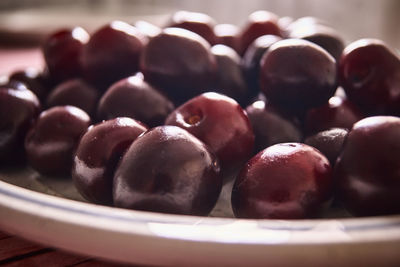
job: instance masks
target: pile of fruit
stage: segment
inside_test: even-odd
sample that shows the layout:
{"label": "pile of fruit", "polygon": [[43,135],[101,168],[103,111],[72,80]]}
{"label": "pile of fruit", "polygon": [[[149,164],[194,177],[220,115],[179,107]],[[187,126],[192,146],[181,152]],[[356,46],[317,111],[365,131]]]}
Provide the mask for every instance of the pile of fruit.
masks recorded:
{"label": "pile of fruit", "polygon": [[138,210],[194,215],[208,215],[215,205],[226,179],[235,179],[231,198],[233,213],[240,218],[266,218],[293,219],[317,217],[322,209],[331,203],[340,203],[354,216],[400,214],[400,117],[400,56],[392,51],[379,39],[361,39],[346,46],[338,33],[323,21],[309,17],[294,20],[264,11],[253,12],[242,27],[226,24],[218,24],[206,14],[180,11],[173,14],[163,29],[142,20],[131,24],[115,20],[89,35],[83,28],[62,29],[47,37],[42,47],[45,64],[44,70],[27,69],[10,74],[0,87],[0,166],[27,164],[40,174],[53,176],[70,175],[78,191],[88,200],[94,203]]}

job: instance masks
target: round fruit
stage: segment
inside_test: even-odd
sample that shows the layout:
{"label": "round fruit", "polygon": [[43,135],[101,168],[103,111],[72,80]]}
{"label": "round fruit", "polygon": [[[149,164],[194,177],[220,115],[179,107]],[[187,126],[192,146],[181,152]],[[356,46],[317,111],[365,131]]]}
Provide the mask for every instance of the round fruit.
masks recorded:
{"label": "round fruit", "polygon": [[104,90],[108,88],[113,83],[123,78],[125,78],[137,72],[139,68],[139,57],[148,39],[143,35],[133,26],[121,21],[114,21],[97,30],[91,37],[89,41],[84,48],[82,54],[82,61],[85,77],[99,89]]}
{"label": "round fruit", "polygon": [[348,135],[342,151],[337,161],[335,168],[335,179],[337,183],[337,196],[351,213],[358,216],[369,216],[400,213],[400,132],[400,118],[389,116],[377,116],[363,119],[356,123]]}
{"label": "round fruit", "polygon": [[358,105],[361,110],[370,115],[381,115],[383,114],[400,115],[400,60],[397,54],[391,51],[382,41],[374,39],[362,39],[352,43],[346,47],[342,55],[339,66],[339,74],[340,82],[346,92],[346,94],[351,101]]}
{"label": "round fruit", "polygon": [[304,143],[316,148],[326,156],[332,166],[334,166],[338,157],[341,152],[346,138],[348,133],[348,129],[338,128],[330,128],[332,129],[325,130],[308,137],[305,139]]}
{"label": "round fruit", "polygon": [[26,134],[38,115],[40,110],[40,104],[38,99],[30,90],[24,89],[16,89],[4,87],[0,89],[0,164],[5,163],[10,163],[24,159],[24,148],[23,144]]}
{"label": "round fruit", "polygon": [[35,124],[29,131],[25,139],[25,149],[30,166],[40,173],[47,175],[66,175],[70,174],[73,160],[73,155],[82,135],[87,129],[90,124],[90,118],[87,113],[77,107],[69,106],[57,106],[44,111],[40,114]]}
{"label": "round fruit", "polygon": [[164,121],[167,116],[174,108],[174,106],[171,101],[150,85],[138,74],[121,80],[113,84],[105,93],[100,100],[98,107],[98,117],[101,119],[109,119],[117,117],[129,117],[140,121],[150,126],[151,127],[163,124]]}
{"label": "round fruit", "polygon": [[243,218],[294,219],[299,219],[313,217],[332,196],[332,185],[331,168],[327,159],[317,150],[307,145],[298,143],[283,143],[271,146],[260,152],[247,163],[240,173],[235,182],[232,192],[232,207],[236,217]]}
{"label": "round fruit", "polygon": [[186,130],[207,144],[218,157],[224,170],[227,168],[231,169],[236,168],[246,161],[251,155],[254,143],[254,135],[248,118],[244,110],[240,107],[238,103],[231,98],[217,93],[205,93],[190,100],[179,107],[167,117],[165,124],[178,126]]}
{"label": "round fruit", "polygon": [[80,59],[83,48],[89,39],[89,35],[82,27],[74,27],[76,28],[59,30],[51,35],[46,39],[42,48],[45,62],[52,79],[56,81],[57,83],[67,79],[78,77],[82,75],[82,67]]}
{"label": "round fruit", "polygon": [[90,201],[99,204],[112,204],[112,188],[114,172],[117,165],[120,160],[133,141],[141,134],[148,129],[139,122],[129,118],[124,118],[120,117],[111,120],[105,121],[90,127],[86,133],[82,137],[78,146],[74,159],[74,163],[72,169],[72,176],[74,183],[80,194]]}
{"label": "round fruit", "polygon": [[176,103],[182,103],[191,98],[208,90],[213,86],[217,68],[215,58],[211,51],[210,45],[200,36],[190,31],[179,28],[166,28],[158,35],[152,38],[144,50],[141,60],[141,70],[143,73],[146,81],[165,92],[168,97]]}
{"label": "round fruit", "polygon": [[254,132],[255,138],[255,152],[258,152],[272,145],[280,143],[293,142],[300,142],[302,137],[301,131],[292,122],[281,115],[275,110],[271,107],[267,105],[264,101],[258,100],[246,108],[246,111]]}
{"label": "round fruit", "polygon": [[81,109],[87,113],[91,116],[94,117],[96,110],[97,104],[99,97],[99,92],[93,87],[87,83],[83,80],[78,78],[65,81],[55,87],[47,97],[46,102],[48,107],[61,106],[68,105],[75,106]]}
{"label": "round fruit", "polygon": [[337,88],[336,79],[336,62],[334,58],[322,48],[308,41],[299,39],[286,39],[273,44],[264,55],[261,61],[261,89],[269,101],[274,105],[282,109],[298,113],[303,112],[310,108],[319,106],[327,102],[331,96],[333,96]]}
{"label": "round fruit", "polygon": [[204,143],[183,129],[173,126],[159,126],[149,131],[134,141],[124,156],[114,176],[113,197],[115,206],[124,208],[170,213],[193,215],[207,215],[215,205],[222,187],[222,182],[219,165],[217,159]]}

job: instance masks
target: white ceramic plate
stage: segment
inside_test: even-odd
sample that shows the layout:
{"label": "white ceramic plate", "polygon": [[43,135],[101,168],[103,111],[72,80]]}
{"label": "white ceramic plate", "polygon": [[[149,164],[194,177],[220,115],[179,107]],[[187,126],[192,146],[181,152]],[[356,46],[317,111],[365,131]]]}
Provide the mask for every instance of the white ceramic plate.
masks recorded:
{"label": "white ceramic plate", "polygon": [[[337,266],[400,266],[400,216],[351,219],[352,218],[290,221],[268,220],[248,220],[228,218],[181,216],[126,210],[95,205],[82,202],[69,179],[42,177],[28,168],[19,170],[8,169],[0,171],[0,228],[12,233],[43,244],[75,252],[120,262],[166,266]],[[214,216],[227,216],[229,185],[227,185],[217,206],[213,212]]]}

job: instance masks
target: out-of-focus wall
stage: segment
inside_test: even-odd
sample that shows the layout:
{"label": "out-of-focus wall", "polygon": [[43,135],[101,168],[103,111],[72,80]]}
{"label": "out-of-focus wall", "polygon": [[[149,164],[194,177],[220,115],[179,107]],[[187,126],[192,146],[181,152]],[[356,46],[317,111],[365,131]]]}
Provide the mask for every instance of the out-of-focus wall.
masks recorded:
{"label": "out-of-focus wall", "polygon": [[219,22],[227,22],[241,25],[250,12],[260,9],[265,9],[276,13],[281,16],[290,16],[296,18],[303,16],[316,16],[326,21],[341,32],[344,38],[349,41],[364,37],[380,38],[396,48],[400,48],[400,15],[400,0],[394,0],[260,0],[120,0],[60,0],[56,1],[48,0],[0,0],[0,27],[10,26],[14,24],[24,27],[29,27],[23,25],[41,25],[48,28],[52,26],[81,24],[85,23],[92,27],[111,19],[118,18],[122,19],[140,17],[155,21],[161,24],[172,11],[181,9],[204,12],[210,14]]}

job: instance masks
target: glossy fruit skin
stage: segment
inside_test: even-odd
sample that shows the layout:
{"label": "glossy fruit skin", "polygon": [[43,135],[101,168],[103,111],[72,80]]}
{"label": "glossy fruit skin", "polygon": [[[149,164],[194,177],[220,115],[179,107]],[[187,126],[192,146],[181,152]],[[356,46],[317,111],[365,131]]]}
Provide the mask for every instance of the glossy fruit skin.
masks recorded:
{"label": "glossy fruit skin", "polygon": [[159,27],[153,24],[146,21],[140,20],[139,20],[135,22],[134,25],[140,33],[150,39],[156,36],[160,33],[162,29]]}
{"label": "glossy fruit skin", "polygon": [[239,39],[238,35],[239,33],[239,29],[236,25],[230,24],[216,24],[213,29],[217,39],[217,44],[222,44],[228,46],[232,48],[238,53],[239,53]]}
{"label": "glossy fruit skin", "polygon": [[352,103],[348,100],[338,96],[332,96],[326,104],[319,107],[314,108],[307,111],[304,122],[304,131],[306,135],[314,134],[315,133],[332,128],[342,128],[350,130],[352,128],[353,124],[360,120],[364,117],[359,109]]}
{"label": "glossy fruit skin", "polygon": [[77,78],[75,79],[67,80],[61,83],[54,88],[48,96],[46,100],[47,107],[62,106],[68,105],[75,106],[81,109],[87,113],[93,118],[96,113],[97,104],[99,97],[99,91],[89,84],[81,79]]}
{"label": "glossy fruit skin", "polygon": [[335,176],[337,193],[337,197],[352,214],[358,216],[374,216],[400,213],[400,142],[399,138],[400,132],[400,118],[392,116],[376,116],[366,118],[356,123],[348,135],[342,151],[337,161],[335,168]]}
{"label": "glossy fruit skin", "polygon": [[327,159],[317,150],[307,145],[298,143],[282,143],[267,148],[260,152],[249,161],[242,170],[236,180],[232,192],[232,206],[235,216],[239,218],[272,219],[296,219],[309,218],[315,216],[323,204],[329,200],[332,196],[332,181],[331,168]]}
{"label": "glossy fruit skin", "polygon": [[342,150],[343,146],[349,130],[341,128],[333,128],[326,130],[322,131],[315,134],[307,137],[304,141],[304,143],[313,147],[317,149],[326,156],[332,166],[334,166],[339,155]]}
{"label": "glossy fruit skin", "polygon": [[334,58],[322,48],[308,41],[299,39],[286,39],[273,44],[264,55],[261,61],[260,79],[261,77],[261,90],[272,104],[284,110],[290,111],[294,113],[299,113],[311,108],[319,106],[327,102],[334,94],[337,88],[336,75],[336,62]]}
{"label": "glossy fruit skin", "polygon": [[44,111],[40,114],[34,126],[29,131],[25,139],[25,148],[29,165],[38,172],[45,175],[70,175],[73,159],[73,155],[82,135],[87,129],[90,124],[90,117],[82,110],[76,107],[70,106],[57,106]]}
{"label": "glossy fruit skin", "polygon": [[262,150],[274,144],[290,142],[300,142],[302,139],[302,134],[299,128],[289,120],[280,114],[272,107],[266,104],[265,101],[259,100],[253,103],[246,108],[246,112],[251,123],[255,137],[254,151],[257,153]]}
{"label": "glossy fruit skin", "polygon": [[77,148],[72,169],[72,177],[75,185],[81,195],[91,202],[101,204],[112,205],[112,190],[114,173],[117,165],[120,160],[133,141],[141,134],[148,129],[143,124],[130,118],[124,117],[117,118],[105,121],[90,127],[82,137]]}
{"label": "glossy fruit skin", "polygon": [[341,58],[339,66],[339,73],[340,83],[343,87],[349,99],[357,105],[361,110],[370,115],[380,115],[384,114],[395,115],[400,115],[400,58],[388,48],[382,41],[374,39],[361,39],[348,45],[345,49]]}
{"label": "glossy fruit skin", "polygon": [[91,37],[89,41],[85,46],[82,53],[82,63],[86,79],[92,83],[101,90],[105,90],[113,83],[123,78],[125,78],[137,72],[139,68],[139,57],[148,39],[143,35],[133,26],[121,21],[113,21],[97,30]]}
{"label": "glossy fruit skin", "polygon": [[9,84],[18,83],[18,82],[22,83],[30,90],[42,101],[46,96],[50,88],[47,87],[42,73],[39,69],[33,68],[27,68],[27,69],[14,72],[10,75],[9,80]]}
{"label": "glossy fruit skin", "polygon": [[231,97],[244,106],[249,102],[250,95],[240,67],[240,56],[231,48],[227,46],[219,44],[212,47],[211,50],[212,54],[215,56],[217,64],[217,76],[215,89],[214,91]]}
{"label": "glossy fruit skin", "polygon": [[340,36],[338,32],[332,28],[326,25],[321,24],[317,22],[306,22],[300,23],[295,21],[291,27],[289,26],[290,30],[288,34],[288,38],[294,38],[307,40],[316,44],[320,46],[330,53],[338,62],[345,46],[343,40]]}
{"label": "glossy fruit skin", "polygon": [[219,159],[222,167],[224,171],[229,169],[236,168],[246,161],[250,158],[254,144],[254,134],[249,120],[245,112],[236,101],[229,97],[213,92],[208,92],[193,98],[177,108],[167,117],[165,124],[178,126],[188,131],[209,146]]}
{"label": "glossy fruit skin", "polygon": [[211,45],[215,45],[217,42],[217,38],[214,32],[215,20],[206,14],[202,13],[185,11],[176,11],[172,16],[166,27],[171,27],[182,28],[193,32],[199,35],[205,39]]}
{"label": "glossy fruit skin", "polygon": [[243,27],[241,32],[239,35],[239,54],[244,55],[249,45],[257,38],[263,35],[274,35],[282,37],[282,32],[278,25],[278,16],[270,12],[262,10],[254,12],[250,14],[247,21]]}
{"label": "glossy fruit skin", "polygon": [[281,37],[274,35],[262,35],[256,39],[250,44],[242,58],[241,63],[241,67],[248,86],[252,97],[257,95],[260,91],[260,75],[261,59],[271,45],[283,39]]}
{"label": "glossy fruit skin", "polygon": [[222,187],[222,180],[218,160],[205,144],[183,129],[173,126],[160,126],[150,130],[135,140],[127,151],[117,169],[114,178],[113,192],[114,204],[118,207],[159,212],[192,215],[207,215],[215,205]]}
{"label": "glossy fruit skin", "polygon": [[51,76],[57,83],[65,80],[82,76],[82,67],[80,59],[83,48],[89,39],[89,35],[82,27],[76,27],[71,29],[62,29],[52,34],[46,39],[42,48],[43,53],[47,68]]}
{"label": "glossy fruit skin", "polygon": [[141,75],[138,74],[121,80],[112,85],[105,93],[100,100],[98,107],[98,117],[101,119],[109,119],[123,116],[133,118],[142,122],[150,126],[151,127],[163,124],[165,119],[174,108],[174,106],[172,102],[162,94],[146,82]]}
{"label": "glossy fruit skin", "polygon": [[141,69],[146,81],[163,91],[174,103],[182,103],[193,97],[211,89],[215,82],[215,78],[217,67],[215,58],[211,52],[211,46],[200,36],[187,30],[178,28],[166,28],[161,33],[150,40],[143,52],[141,59]]}
{"label": "glossy fruit skin", "polygon": [[4,163],[10,163],[23,160],[25,158],[24,153],[24,148],[23,144],[26,134],[38,115],[40,110],[40,103],[38,99],[31,91],[26,89],[20,90],[12,88],[2,87],[0,90],[0,166]]}

